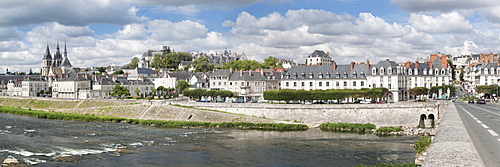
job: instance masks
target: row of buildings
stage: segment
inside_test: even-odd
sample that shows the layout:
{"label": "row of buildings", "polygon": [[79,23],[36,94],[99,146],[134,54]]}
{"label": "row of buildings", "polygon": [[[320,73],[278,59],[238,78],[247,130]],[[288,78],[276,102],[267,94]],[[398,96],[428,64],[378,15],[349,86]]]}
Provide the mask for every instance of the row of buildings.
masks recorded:
{"label": "row of buildings", "polygon": [[[289,61],[285,68],[260,69],[245,71],[235,69],[217,70],[202,73],[186,72],[171,72],[159,70],[155,71],[150,68],[150,63],[154,55],[161,52],[150,50],[144,53],[140,60],[139,68],[127,70],[124,75],[98,75],[98,71],[90,70],[84,70],[73,67],[67,57],[66,44],[62,55],[58,43],[53,57],[48,46],[42,61],[42,75],[34,76],[0,76],[0,95],[17,96],[43,96],[45,92],[51,92],[52,98],[76,98],[80,99],[109,97],[113,87],[117,84],[127,87],[133,96],[153,94],[152,90],[161,86],[168,88],[174,88],[178,80],[184,80],[191,84],[191,89],[198,88],[220,90],[229,90],[237,93],[242,100],[248,101],[261,99],[264,91],[274,89],[316,90],[337,89],[354,89],[384,87],[390,90],[390,100],[399,101],[411,100],[410,89],[417,87],[432,87],[452,84],[452,78],[459,78],[461,70],[464,80],[471,86],[480,85],[497,84],[500,79],[500,61],[497,54],[483,54],[454,57],[440,53],[431,55],[427,58],[420,58],[413,62],[398,63],[387,59],[374,63],[367,60],[363,62],[351,62],[347,64],[337,64],[330,56],[328,52],[316,50],[307,57],[305,65],[298,65]],[[212,62],[219,65],[232,60],[247,60],[245,53],[239,55],[226,50],[221,55],[193,54],[193,59],[206,56]],[[448,61],[453,61],[454,67],[450,66]]]}

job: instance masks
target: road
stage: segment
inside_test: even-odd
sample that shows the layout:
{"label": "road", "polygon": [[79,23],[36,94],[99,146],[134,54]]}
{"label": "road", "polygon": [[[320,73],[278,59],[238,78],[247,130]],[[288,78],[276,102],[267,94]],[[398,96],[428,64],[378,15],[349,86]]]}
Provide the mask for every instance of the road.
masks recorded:
{"label": "road", "polygon": [[468,104],[467,101],[463,102],[455,102],[456,107],[471,138],[485,166],[500,166],[500,103],[474,104]]}

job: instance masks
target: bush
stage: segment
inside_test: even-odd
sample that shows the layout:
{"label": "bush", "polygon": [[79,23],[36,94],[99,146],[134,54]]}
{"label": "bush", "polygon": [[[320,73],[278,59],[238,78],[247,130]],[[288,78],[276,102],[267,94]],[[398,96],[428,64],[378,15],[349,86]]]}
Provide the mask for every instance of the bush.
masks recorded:
{"label": "bush", "polygon": [[431,143],[431,138],[428,136],[419,136],[419,139],[414,141],[415,148],[415,152],[418,154],[419,154],[427,150],[428,146],[429,147]]}
{"label": "bush", "polygon": [[382,128],[378,128],[375,132],[377,134],[382,134],[382,135],[386,134],[390,134],[392,132],[399,132],[404,130],[402,128],[390,127],[380,127]]}
{"label": "bush", "polygon": [[183,121],[175,121],[153,120],[131,119],[122,118],[118,117],[104,116],[99,116],[84,114],[75,114],[56,112],[46,112],[31,110],[27,110],[23,109],[0,106],[0,112],[20,115],[35,116],[38,118],[79,121],[92,122],[124,122],[132,124],[137,124],[160,127],[169,128],[180,128],[203,127],[209,127],[232,128],[251,129],[274,130],[307,130],[309,126],[302,124],[262,123],[234,122],[211,123],[209,122]]}
{"label": "bush", "polygon": [[348,132],[352,132],[365,133],[370,131],[376,128],[377,127],[373,124],[367,123],[368,124],[350,123],[323,123],[320,125],[320,129],[326,131],[335,131]]}

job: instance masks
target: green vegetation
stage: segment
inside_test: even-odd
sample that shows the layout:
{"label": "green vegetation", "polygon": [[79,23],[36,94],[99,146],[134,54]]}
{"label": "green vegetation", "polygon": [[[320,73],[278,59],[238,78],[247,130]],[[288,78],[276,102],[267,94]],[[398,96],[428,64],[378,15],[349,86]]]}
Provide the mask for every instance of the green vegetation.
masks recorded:
{"label": "green vegetation", "polygon": [[129,96],[130,94],[129,90],[127,89],[129,88],[124,87],[119,84],[115,84],[115,86],[112,90],[111,96],[117,97],[124,96]]}
{"label": "green vegetation", "polygon": [[0,106],[0,112],[21,115],[31,116],[35,116],[38,118],[79,121],[94,122],[124,122],[132,124],[136,124],[152,126],[167,128],[190,128],[203,127],[226,128],[256,129],[269,130],[304,130],[309,129],[307,125],[300,124],[266,123],[258,123],[236,122],[231,122],[213,123],[207,122],[185,121],[175,121],[153,120],[129,119],[125,118],[106,116],[87,115],[56,112],[47,112],[30,110]]}
{"label": "green vegetation", "polygon": [[390,127],[382,127],[378,128],[375,132],[376,134],[387,135],[391,133],[392,132],[399,132],[404,130],[402,128]]}
{"label": "green vegetation", "polygon": [[389,92],[387,88],[374,88],[370,89],[366,88],[360,89],[341,89],[319,90],[313,90],[309,91],[303,90],[293,90],[289,89],[277,90],[268,90],[264,92],[264,99],[269,100],[285,101],[308,100],[339,100],[344,99],[350,97],[355,98],[359,97],[376,98],[381,98],[386,96]]}
{"label": "green vegetation", "polygon": [[427,150],[428,146],[429,147],[431,143],[431,138],[428,136],[419,136],[419,139],[414,141],[415,148],[415,152],[418,154],[419,154]]}
{"label": "green vegetation", "polygon": [[130,62],[129,65],[130,69],[134,69],[138,67],[139,59],[137,57],[133,57]]}
{"label": "green vegetation", "polygon": [[[419,165],[413,164],[415,163],[399,164],[390,164],[384,163],[380,163],[374,166],[375,167],[416,167]],[[370,167],[372,166],[362,165],[357,165],[355,166],[353,167]]]}
{"label": "green vegetation", "polygon": [[193,90],[185,90],[184,92],[184,96],[193,98],[198,99],[199,99],[203,96],[210,97],[218,97],[216,96],[223,97],[231,97],[234,95],[233,92],[226,90],[208,90],[208,91],[204,89],[195,89]]}
{"label": "green vegetation", "polygon": [[161,68],[168,68],[177,69],[179,64],[181,60],[186,61],[191,61],[193,56],[189,53],[185,52],[177,52],[173,51],[170,47],[166,46],[163,46],[162,53],[163,54],[155,54],[153,58],[151,63],[151,67],[158,69]]}
{"label": "green vegetation", "polygon": [[348,132],[352,132],[365,133],[370,131],[377,128],[376,127],[374,124],[366,123],[368,124],[349,123],[323,123],[320,125],[320,129],[326,131],[333,131]]}
{"label": "green vegetation", "polygon": [[199,57],[193,61],[192,65],[195,69],[197,71],[201,72],[212,71],[214,68],[214,64],[209,62],[209,59],[206,57]]}

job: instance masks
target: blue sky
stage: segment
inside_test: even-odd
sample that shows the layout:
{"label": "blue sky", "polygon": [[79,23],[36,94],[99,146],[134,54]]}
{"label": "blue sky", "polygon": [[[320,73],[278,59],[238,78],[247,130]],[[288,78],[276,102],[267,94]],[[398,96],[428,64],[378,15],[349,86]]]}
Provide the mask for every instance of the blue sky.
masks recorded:
{"label": "blue sky", "polygon": [[227,49],[239,54],[244,53],[251,59],[260,61],[270,56],[304,63],[306,56],[316,50],[330,51],[330,56],[339,63],[361,62],[367,59],[373,62],[389,59],[399,62],[412,61],[438,52],[455,55],[478,53],[500,52],[500,1],[494,0],[335,0],[328,1],[310,0],[152,0],[135,1],[131,0],[74,0],[70,1],[58,0],[36,0],[0,1],[0,73],[4,73],[8,67],[10,71],[20,71],[39,70],[47,41],[53,54],[58,40],[62,46],[63,41],[67,41],[68,56],[74,66],[81,67],[120,65],[128,63],[131,58],[140,56],[147,50],[158,50],[165,46],[171,46],[175,51],[200,52],[210,54],[220,53]]}

